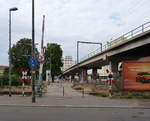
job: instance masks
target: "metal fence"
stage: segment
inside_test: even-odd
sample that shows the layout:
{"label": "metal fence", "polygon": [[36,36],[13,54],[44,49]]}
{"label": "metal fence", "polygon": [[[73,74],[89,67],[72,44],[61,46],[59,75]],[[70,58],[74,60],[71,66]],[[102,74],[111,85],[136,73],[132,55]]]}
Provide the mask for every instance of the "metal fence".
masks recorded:
{"label": "metal fence", "polygon": [[138,27],[132,30],[127,33],[126,33],[114,40],[102,46],[102,50],[101,52],[101,48],[99,48],[90,53],[79,60],[79,62],[80,62],[89,58],[99,53],[106,51],[106,50],[111,48],[124,42],[136,36],[137,35],[142,34],[142,33],[147,31],[150,30],[150,21],[146,23],[141,25],[141,26]]}

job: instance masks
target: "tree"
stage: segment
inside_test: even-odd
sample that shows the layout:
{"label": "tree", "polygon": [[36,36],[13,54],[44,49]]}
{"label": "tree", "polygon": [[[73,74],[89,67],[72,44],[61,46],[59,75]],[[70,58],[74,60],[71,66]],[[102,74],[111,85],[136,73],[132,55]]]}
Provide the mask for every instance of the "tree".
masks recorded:
{"label": "tree", "polygon": [[[31,57],[32,56],[21,56],[25,54],[27,55],[31,55],[31,51],[32,47],[31,44],[32,46],[31,41],[31,39],[24,38],[20,40],[15,44],[14,44],[11,50],[12,54],[12,61],[13,69],[13,73],[18,74],[19,74],[21,69],[23,68],[27,69],[31,69],[30,68],[28,64],[28,62]],[[35,56],[36,54],[36,59],[38,59],[39,54],[37,49],[35,47],[35,54],[36,52]]]}
{"label": "tree", "polygon": [[[30,70],[30,68],[28,64],[28,62],[31,57],[32,56],[21,56],[24,55],[31,55],[32,44],[31,43],[31,39],[24,38],[20,40],[15,44],[14,44],[12,48],[11,47],[11,51],[12,69],[11,73],[12,79],[12,85],[18,86],[16,85],[21,85],[21,78],[20,78],[22,74],[21,73],[21,68]],[[6,68],[1,78],[3,86],[4,85],[8,85],[9,83],[8,72],[9,68]],[[36,60],[38,60],[39,54],[39,53],[36,47],[35,49],[35,56]]]}
{"label": "tree", "polygon": [[[63,67],[62,60],[62,50],[60,46],[60,45],[53,43],[52,44],[48,43],[46,48],[45,51],[45,58],[44,71],[45,72],[50,69],[51,70],[52,82],[54,82],[54,76],[57,76],[61,74],[62,73],[61,70],[62,65]],[[46,75],[44,72],[44,77]]]}

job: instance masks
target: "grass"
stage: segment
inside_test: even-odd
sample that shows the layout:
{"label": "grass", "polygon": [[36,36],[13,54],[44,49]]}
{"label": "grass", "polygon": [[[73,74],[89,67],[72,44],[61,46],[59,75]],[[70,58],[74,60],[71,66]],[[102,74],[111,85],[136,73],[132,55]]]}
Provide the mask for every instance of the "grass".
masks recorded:
{"label": "grass", "polygon": [[[120,86],[121,84],[119,81],[117,84],[117,87],[113,92],[112,98],[125,99],[150,99],[150,91],[125,91],[121,90]],[[109,95],[108,88],[106,86],[100,85],[95,85],[83,84],[85,85],[77,84],[79,85],[75,85],[73,88],[77,90],[81,90],[82,91],[84,87],[85,93],[95,96],[100,97],[108,97]]]}
{"label": "grass", "polygon": [[129,91],[131,92],[127,91],[125,92],[120,92],[114,93],[113,98],[127,99],[150,99],[150,92],[141,92],[131,91],[133,92]]}
{"label": "grass", "polygon": [[109,96],[105,93],[98,93],[92,92],[88,94],[99,97],[107,97]]}

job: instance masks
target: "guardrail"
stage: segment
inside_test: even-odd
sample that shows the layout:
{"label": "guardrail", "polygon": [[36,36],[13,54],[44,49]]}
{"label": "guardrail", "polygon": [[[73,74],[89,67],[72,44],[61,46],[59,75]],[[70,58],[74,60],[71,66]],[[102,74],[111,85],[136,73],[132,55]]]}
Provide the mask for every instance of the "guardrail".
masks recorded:
{"label": "guardrail", "polygon": [[127,33],[126,33],[114,40],[102,46],[102,50],[101,52],[101,48],[99,48],[90,53],[79,60],[79,62],[80,62],[89,58],[97,54],[107,50],[108,49],[122,43],[123,42],[136,36],[137,35],[138,35],[149,30],[150,30],[150,21],[146,23],[145,23],[138,27],[132,30]]}
{"label": "guardrail", "polygon": [[[150,21],[146,23],[145,23],[134,29],[126,33],[114,40],[102,46],[102,50],[101,52],[101,48],[98,48],[87,55],[83,57],[79,60],[79,62],[83,61],[99,53],[101,53],[107,50],[107,49],[111,49],[110,48],[122,43],[123,42],[124,42],[136,36],[137,35],[138,35],[149,30],[150,30]],[[77,63],[77,61],[74,61],[72,66],[76,65]]]}

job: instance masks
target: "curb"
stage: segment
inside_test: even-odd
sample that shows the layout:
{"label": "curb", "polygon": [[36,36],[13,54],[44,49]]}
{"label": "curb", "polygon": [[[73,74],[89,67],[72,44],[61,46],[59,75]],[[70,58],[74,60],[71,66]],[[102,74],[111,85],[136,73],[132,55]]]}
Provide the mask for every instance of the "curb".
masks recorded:
{"label": "curb", "polygon": [[150,109],[150,107],[145,107],[141,106],[137,107],[133,107],[121,106],[123,107],[115,106],[85,106],[87,105],[83,106],[79,106],[67,105],[25,105],[11,104],[0,104],[0,106],[13,107],[40,107],[55,108],[112,108],[127,109]]}

